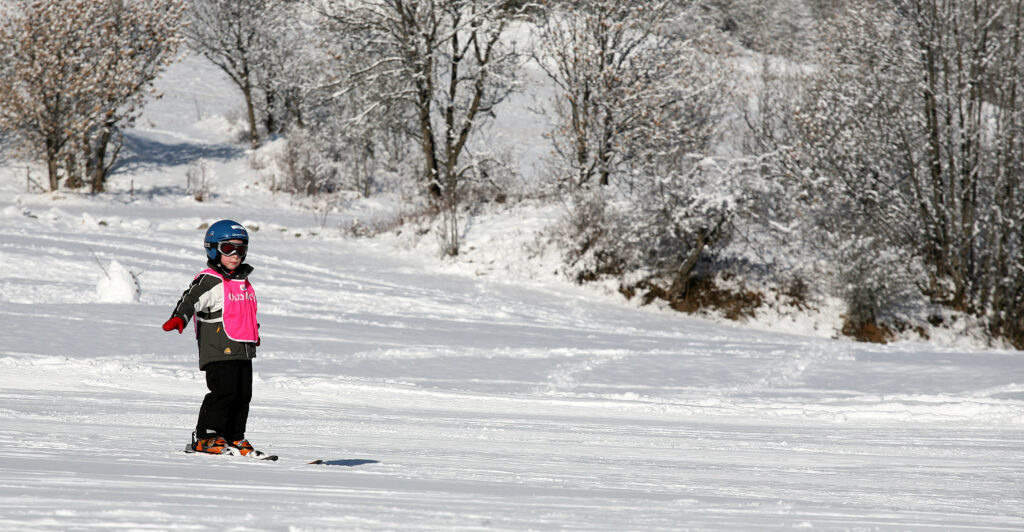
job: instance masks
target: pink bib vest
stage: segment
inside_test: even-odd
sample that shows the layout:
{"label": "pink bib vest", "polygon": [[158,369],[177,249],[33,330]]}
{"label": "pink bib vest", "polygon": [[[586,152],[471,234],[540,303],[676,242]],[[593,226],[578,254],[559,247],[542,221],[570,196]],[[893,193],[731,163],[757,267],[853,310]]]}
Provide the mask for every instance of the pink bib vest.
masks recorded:
{"label": "pink bib vest", "polygon": [[252,286],[247,279],[243,280],[226,279],[213,269],[207,269],[199,274],[208,274],[220,278],[223,286],[223,323],[224,331],[230,339],[241,342],[257,342],[259,338],[257,316],[257,300]]}

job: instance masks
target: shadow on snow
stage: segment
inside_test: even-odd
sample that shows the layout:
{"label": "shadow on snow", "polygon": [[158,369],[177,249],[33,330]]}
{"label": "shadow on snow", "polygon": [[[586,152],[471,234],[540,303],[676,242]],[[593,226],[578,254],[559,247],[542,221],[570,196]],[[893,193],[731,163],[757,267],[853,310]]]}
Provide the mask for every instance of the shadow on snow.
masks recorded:
{"label": "shadow on snow", "polygon": [[184,142],[180,143],[167,143],[148,138],[129,132],[124,132],[124,147],[125,153],[114,166],[112,173],[134,170],[144,166],[178,166],[190,164],[200,159],[223,160],[229,160],[244,154],[244,149],[230,145],[218,144],[210,145]]}
{"label": "shadow on snow", "polygon": [[377,460],[359,459],[339,459],[337,460],[327,460],[319,461],[317,465],[325,465],[338,466],[353,467],[363,465],[381,463]]}

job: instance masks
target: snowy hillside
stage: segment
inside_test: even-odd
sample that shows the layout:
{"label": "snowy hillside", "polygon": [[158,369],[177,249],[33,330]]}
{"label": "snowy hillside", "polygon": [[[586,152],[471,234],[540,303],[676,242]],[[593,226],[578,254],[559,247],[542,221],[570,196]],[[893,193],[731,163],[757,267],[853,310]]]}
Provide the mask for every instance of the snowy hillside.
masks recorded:
{"label": "snowy hillside", "polygon": [[[722,324],[646,307],[550,275],[555,265],[531,254],[532,233],[558,214],[525,206],[475,219],[465,247],[480,250],[454,261],[438,259],[436,241],[411,229],[370,239],[346,236],[353,219],[388,220],[397,209],[385,200],[362,201],[324,219],[291,198],[269,193],[227,118],[236,106],[234,94],[212,68],[194,59],[175,65],[160,84],[164,92],[129,134],[129,155],[104,196],[26,193],[26,167],[8,162],[0,185],[0,530],[158,529],[219,530],[752,530],[805,528],[819,530],[1022,530],[1024,520],[1024,354],[1010,351],[956,349],[910,342],[878,346]],[[250,254],[263,331],[248,439],[282,459],[274,463],[184,453],[205,388],[190,328],[182,335],[160,330],[180,294],[204,263],[199,225],[229,216],[253,228]],[[185,190],[185,172],[202,157],[215,175],[211,198],[199,204]]]}

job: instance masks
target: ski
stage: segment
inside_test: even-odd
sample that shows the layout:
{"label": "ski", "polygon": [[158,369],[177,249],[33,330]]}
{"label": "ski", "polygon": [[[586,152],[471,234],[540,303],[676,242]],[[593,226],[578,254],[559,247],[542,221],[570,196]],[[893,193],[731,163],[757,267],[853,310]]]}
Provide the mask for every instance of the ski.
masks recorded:
{"label": "ski", "polygon": [[233,454],[226,452],[219,454],[215,454],[211,452],[198,452],[187,448],[184,452],[188,454],[207,454],[211,456],[230,456],[238,458],[253,460],[258,460],[277,461],[280,456],[273,454],[250,456],[239,454]]}
{"label": "ski", "polygon": [[268,455],[260,451],[255,451],[246,455],[239,454],[234,450],[220,454],[208,453],[202,453],[198,452],[190,445],[186,445],[184,452],[190,454],[201,454],[215,456],[231,456],[255,460],[276,461],[280,458],[276,455]]}
{"label": "ski", "polygon": [[[195,450],[194,443],[187,444],[182,451],[188,454],[208,454],[214,456],[221,456],[225,455],[234,457],[268,461],[279,461],[279,455],[268,455],[264,452],[255,450],[247,455],[241,455],[236,448],[229,448],[223,453],[219,454],[199,452]],[[338,465],[332,461],[321,459],[318,459],[306,462],[307,465]],[[356,463],[345,463],[340,465],[360,465],[364,463],[376,463],[376,460],[361,460]]]}
{"label": "ski", "polygon": [[[206,453],[195,451],[191,446],[187,445],[183,452],[190,454],[201,454],[215,456],[229,456],[241,459],[261,460],[270,461],[279,461],[279,455],[266,455],[259,450],[257,456],[249,455],[241,455],[233,451],[220,454]],[[318,459],[306,462],[307,465],[330,465],[347,466],[351,467],[361,465],[379,463],[377,460],[333,460]]]}

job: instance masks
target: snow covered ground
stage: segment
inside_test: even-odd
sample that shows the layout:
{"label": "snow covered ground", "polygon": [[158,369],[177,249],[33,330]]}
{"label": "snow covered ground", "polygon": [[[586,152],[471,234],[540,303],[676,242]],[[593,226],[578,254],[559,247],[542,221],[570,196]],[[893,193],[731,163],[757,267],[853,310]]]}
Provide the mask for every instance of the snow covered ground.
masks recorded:
{"label": "snow covered ground", "polygon": [[[355,239],[336,227],[348,216],[388,216],[389,205],[367,201],[320,224],[315,215],[264,189],[225,117],[234,95],[210,69],[193,59],[175,66],[164,81],[165,98],[154,103],[129,137],[135,149],[105,195],[96,198],[71,194],[25,194],[25,167],[7,163],[0,185],[0,529],[371,530],[1024,530],[1024,356],[1019,352],[957,348],[911,341],[882,346],[719,323],[645,307],[538,272],[554,268],[542,258],[527,258],[531,231],[553,214],[526,207],[476,218],[459,261],[440,261],[431,235]],[[263,337],[248,436],[259,448],[282,456],[277,463],[183,453],[205,388],[192,337],[159,329],[186,284],[203,266],[200,224],[228,216],[252,226],[251,278],[259,295]],[[198,156],[208,159],[219,179],[209,202],[197,203],[185,191],[184,171]]]}

